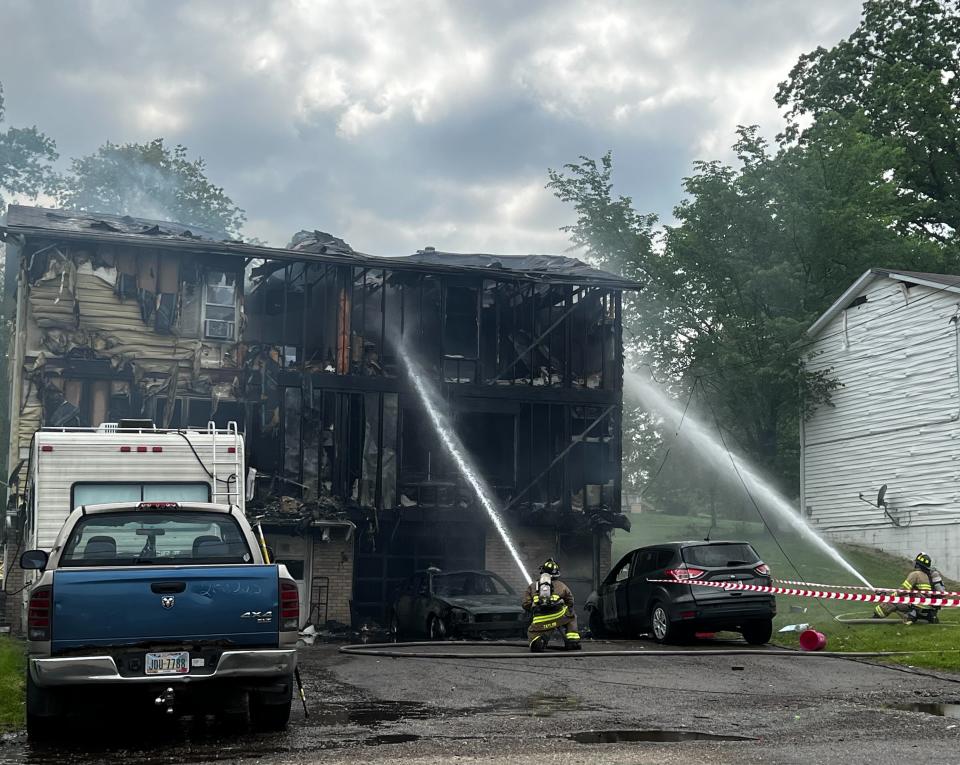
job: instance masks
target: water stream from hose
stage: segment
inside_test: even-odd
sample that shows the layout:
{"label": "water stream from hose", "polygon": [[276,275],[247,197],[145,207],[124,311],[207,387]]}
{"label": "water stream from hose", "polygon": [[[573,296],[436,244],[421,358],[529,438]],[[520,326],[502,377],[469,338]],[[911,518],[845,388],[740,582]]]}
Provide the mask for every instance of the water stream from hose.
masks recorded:
{"label": "water stream from hose", "polygon": [[688,413],[684,414],[683,408],[658,386],[641,373],[624,370],[624,392],[637,403],[664,418],[665,422],[675,430],[683,423],[678,439],[684,439],[725,478],[737,483],[741,480],[756,503],[790,525],[800,536],[817,547],[865,585],[872,589],[870,582],[829,543],[807,524],[790,502],[779,493],[742,459],[732,454],[712,432]]}
{"label": "water stream from hose", "polygon": [[410,356],[401,342],[397,347],[398,352],[406,367],[417,393],[435,431],[463,477],[471,487],[479,502],[490,518],[521,574],[525,585],[532,581],[509,534],[503,521],[496,508],[488,490],[475,468],[468,460],[466,451],[441,408],[438,394],[426,378],[421,367]]}

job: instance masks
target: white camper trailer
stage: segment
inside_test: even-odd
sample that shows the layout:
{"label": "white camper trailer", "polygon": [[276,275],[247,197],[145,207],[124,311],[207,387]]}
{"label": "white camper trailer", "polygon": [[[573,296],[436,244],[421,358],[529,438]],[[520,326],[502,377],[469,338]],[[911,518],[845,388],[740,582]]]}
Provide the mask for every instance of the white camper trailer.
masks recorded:
{"label": "white camper trailer", "polygon": [[149,421],[129,420],[118,423],[105,423],[96,428],[44,428],[36,432],[30,450],[26,501],[21,511],[22,549],[50,550],[64,522],[73,509],[82,505],[131,501],[210,502],[245,506],[245,490],[243,439],[232,421],[226,429],[217,429],[212,422],[204,429],[157,430]]}

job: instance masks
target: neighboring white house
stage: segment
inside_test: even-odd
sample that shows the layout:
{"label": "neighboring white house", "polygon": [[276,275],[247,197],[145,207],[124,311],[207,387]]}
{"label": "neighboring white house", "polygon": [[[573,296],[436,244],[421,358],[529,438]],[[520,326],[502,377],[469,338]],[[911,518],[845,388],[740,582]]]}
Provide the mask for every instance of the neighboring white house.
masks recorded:
{"label": "neighboring white house", "polygon": [[[801,504],[810,522],[832,539],[868,545],[911,558],[922,550],[932,555],[936,566],[951,578],[960,578],[960,276],[873,269],[865,273],[808,330],[811,343],[804,357],[809,370],[826,370],[843,385],[832,393],[832,406],[821,406],[801,430]],[[877,507],[878,489],[886,484],[885,507]],[[891,572],[892,581],[900,572]]]}

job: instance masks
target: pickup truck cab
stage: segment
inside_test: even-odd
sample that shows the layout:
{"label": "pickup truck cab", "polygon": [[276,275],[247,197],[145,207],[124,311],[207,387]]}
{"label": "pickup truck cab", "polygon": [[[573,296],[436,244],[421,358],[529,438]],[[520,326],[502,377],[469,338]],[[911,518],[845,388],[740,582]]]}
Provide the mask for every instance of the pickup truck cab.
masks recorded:
{"label": "pickup truck cab", "polygon": [[22,554],[20,566],[42,572],[30,590],[28,606],[27,725],[30,738],[45,738],[70,711],[85,708],[94,695],[108,705],[135,703],[137,696],[171,715],[175,712],[249,716],[254,727],[282,730],[289,718],[295,669],[299,608],[297,584],[282,565],[264,563],[262,548],[239,507],[207,503],[142,502],[80,506],[69,515],[50,553],[33,549]]}

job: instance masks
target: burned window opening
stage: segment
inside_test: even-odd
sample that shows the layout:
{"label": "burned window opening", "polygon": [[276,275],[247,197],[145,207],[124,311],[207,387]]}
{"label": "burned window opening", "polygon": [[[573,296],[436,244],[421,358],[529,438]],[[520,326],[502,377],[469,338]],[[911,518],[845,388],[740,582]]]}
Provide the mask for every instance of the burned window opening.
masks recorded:
{"label": "burned window opening", "polygon": [[210,269],[205,272],[203,312],[203,334],[205,338],[217,340],[232,340],[236,338],[237,281],[236,274],[224,271]]}

